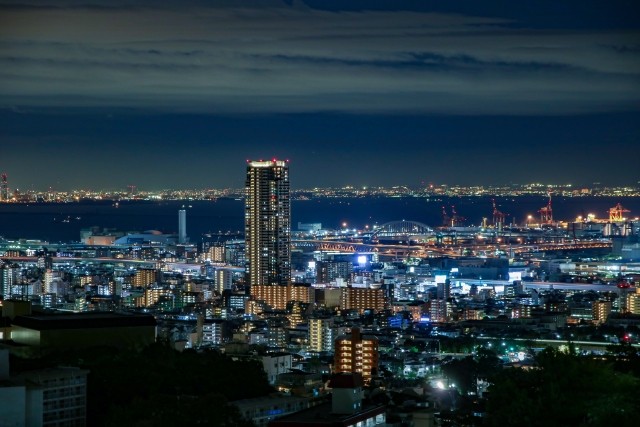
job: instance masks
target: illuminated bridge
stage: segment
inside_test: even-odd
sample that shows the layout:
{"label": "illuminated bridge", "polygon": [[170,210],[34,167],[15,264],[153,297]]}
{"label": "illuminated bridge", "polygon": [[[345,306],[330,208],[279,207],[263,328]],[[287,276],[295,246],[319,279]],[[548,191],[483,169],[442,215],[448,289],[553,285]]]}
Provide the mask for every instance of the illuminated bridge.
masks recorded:
{"label": "illuminated bridge", "polygon": [[386,223],[377,228],[372,235],[372,239],[403,239],[408,240],[425,239],[436,236],[436,234],[432,228],[425,224],[419,222],[402,220],[400,221],[394,221]]}
{"label": "illuminated bridge", "polygon": [[[437,248],[432,246],[416,245],[389,244],[351,242],[347,241],[317,240],[292,240],[292,247],[308,251],[338,252],[349,253],[377,253],[382,256],[405,257],[405,256],[426,257],[447,254],[451,254],[451,251],[443,248]],[[457,256],[454,252],[453,256]]]}

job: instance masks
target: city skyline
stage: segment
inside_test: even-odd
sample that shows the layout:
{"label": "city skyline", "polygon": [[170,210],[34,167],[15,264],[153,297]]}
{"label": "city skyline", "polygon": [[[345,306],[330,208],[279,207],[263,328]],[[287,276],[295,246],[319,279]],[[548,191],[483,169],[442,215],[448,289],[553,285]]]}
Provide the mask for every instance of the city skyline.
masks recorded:
{"label": "city skyline", "polygon": [[0,2],[0,66],[3,82],[0,86],[0,173],[7,172],[10,188],[67,190],[76,188],[117,189],[132,184],[142,188],[242,188],[244,176],[236,171],[245,159],[289,158],[296,188],[406,185],[412,187],[433,183],[492,185],[519,182],[634,185],[639,181],[635,161],[640,153],[639,27],[630,2],[553,2],[517,3],[458,1],[436,6],[424,2],[308,1],[300,2],[254,1],[241,4],[227,1],[147,2],[65,1],[45,1]]}

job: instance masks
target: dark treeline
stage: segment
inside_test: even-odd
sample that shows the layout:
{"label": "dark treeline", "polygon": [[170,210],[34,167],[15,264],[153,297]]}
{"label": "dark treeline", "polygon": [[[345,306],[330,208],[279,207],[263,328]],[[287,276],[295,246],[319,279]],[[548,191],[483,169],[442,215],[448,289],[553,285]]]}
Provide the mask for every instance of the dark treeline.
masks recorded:
{"label": "dark treeline", "polygon": [[87,426],[139,426],[184,425],[253,426],[250,421],[243,420],[236,407],[228,403],[240,399],[262,396],[272,391],[260,362],[253,360],[236,361],[214,350],[198,352],[191,350],[179,352],[161,344],[155,344],[138,351],[124,351],[109,347],[84,349],[63,353],[52,353],[38,359],[16,359],[12,361],[12,369],[23,370],[53,366],[75,366],[89,370],[87,398]]}

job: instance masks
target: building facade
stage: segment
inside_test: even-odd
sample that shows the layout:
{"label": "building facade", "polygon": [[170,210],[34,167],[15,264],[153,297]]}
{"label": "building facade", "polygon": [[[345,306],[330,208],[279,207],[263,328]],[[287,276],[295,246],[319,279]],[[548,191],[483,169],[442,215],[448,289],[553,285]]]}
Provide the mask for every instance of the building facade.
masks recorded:
{"label": "building facade", "polygon": [[635,293],[629,293],[626,298],[626,311],[632,314],[640,314],[640,288],[636,287]]}
{"label": "building facade", "polygon": [[379,288],[364,288],[349,287],[345,288],[341,288],[341,308],[345,310],[355,309],[362,313],[366,310],[374,310],[377,312],[382,311],[387,308],[387,300],[384,294],[384,290]]}
{"label": "building facade", "polygon": [[316,264],[316,279],[317,283],[329,283],[338,279],[342,279],[349,284],[352,282],[353,266],[351,262],[347,261],[318,261]]}
{"label": "building facade", "polygon": [[334,365],[334,373],[357,373],[361,375],[366,384],[371,380],[372,376],[376,375],[378,368],[378,340],[375,336],[362,335],[359,328],[353,328],[350,334],[343,335],[337,338],[335,342]]}
{"label": "building facade", "polygon": [[592,319],[594,323],[599,324],[605,323],[610,314],[612,310],[612,303],[609,301],[594,301],[592,305]]}
{"label": "building facade", "polygon": [[309,351],[320,352],[332,352],[334,347],[334,341],[336,337],[336,328],[334,328],[332,319],[328,318],[310,318],[308,321],[308,333]]}
{"label": "building facade", "polygon": [[255,301],[261,301],[267,304],[270,308],[278,310],[285,310],[289,302],[293,301],[305,303],[314,303],[314,290],[310,286],[302,284],[299,285],[289,284],[285,286],[261,285],[253,285],[251,288],[251,299]]}
{"label": "building facade", "polygon": [[249,285],[285,285],[290,282],[291,272],[291,262],[290,243],[291,237],[290,202],[290,190],[288,164],[284,161],[273,160],[269,161],[249,161],[247,167],[245,193],[245,219],[246,263],[247,281]]}

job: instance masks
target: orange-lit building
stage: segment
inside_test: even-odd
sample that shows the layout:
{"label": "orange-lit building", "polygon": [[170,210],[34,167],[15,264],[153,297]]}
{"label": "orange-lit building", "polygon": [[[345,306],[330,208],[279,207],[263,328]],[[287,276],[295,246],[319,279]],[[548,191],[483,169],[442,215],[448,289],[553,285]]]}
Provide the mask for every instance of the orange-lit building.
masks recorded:
{"label": "orange-lit building", "polygon": [[605,323],[612,310],[612,303],[609,301],[594,301],[592,307],[592,318],[594,323],[599,324]]}
{"label": "orange-lit building", "polygon": [[635,293],[629,293],[626,298],[626,308],[628,313],[635,314],[640,314],[640,287],[637,287]]}
{"label": "orange-lit building", "polygon": [[362,335],[359,328],[353,328],[350,334],[339,336],[335,342],[334,365],[334,373],[360,373],[367,384],[377,372],[378,368],[378,340],[375,336]]}
{"label": "orange-lit building", "polygon": [[372,309],[378,312],[387,309],[387,301],[384,295],[384,289],[348,287],[342,289],[341,302],[341,309],[345,310],[349,310],[353,309],[357,310],[361,313],[368,309]]}
{"label": "orange-lit building", "polygon": [[308,285],[303,285],[290,284],[286,285],[255,285],[251,286],[251,299],[257,301],[263,301],[272,308],[278,310],[285,310],[288,302],[293,301],[308,303],[314,303],[314,290]]}
{"label": "orange-lit building", "polygon": [[136,271],[131,284],[135,287],[144,287],[153,284],[157,282],[157,271],[153,269],[146,269],[142,268],[137,270]]}

